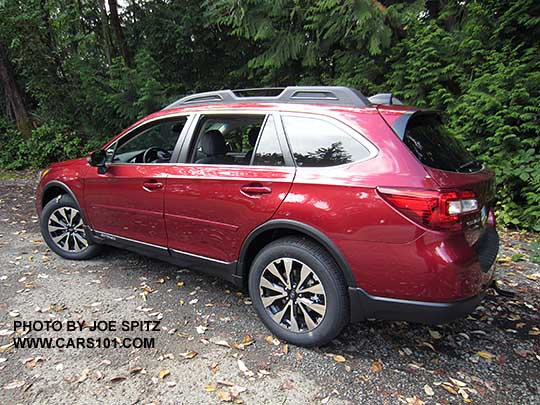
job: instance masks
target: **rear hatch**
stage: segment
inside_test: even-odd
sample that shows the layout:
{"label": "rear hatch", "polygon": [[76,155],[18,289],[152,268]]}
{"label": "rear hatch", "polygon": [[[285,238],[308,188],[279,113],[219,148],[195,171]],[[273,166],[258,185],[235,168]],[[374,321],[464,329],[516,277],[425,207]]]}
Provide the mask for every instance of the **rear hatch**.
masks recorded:
{"label": "rear hatch", "polygon": [[379,112],[411,152],[423,165],[428,173],[439,186],[442,191],[454,191],[468,193],[472,192],[478,203],[477,209],[460,217],[464,233],[469,243],[473,245],[484,235],[489,218],[494,224],[493,209],[495,201],[494,180],[494,172],[483,167],[458,140],[453,137],[446,128],[439,112],[431,111],[403,111],[398,115],[394,108],[380,106]]}

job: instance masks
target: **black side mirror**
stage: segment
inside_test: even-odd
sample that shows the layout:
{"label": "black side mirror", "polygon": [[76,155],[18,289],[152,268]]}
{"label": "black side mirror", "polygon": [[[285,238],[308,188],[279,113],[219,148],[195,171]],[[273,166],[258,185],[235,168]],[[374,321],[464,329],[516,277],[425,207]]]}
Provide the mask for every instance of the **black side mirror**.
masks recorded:
{"label": "black side mirror", "polygon": [[106,164],[106,152],[102,150],[96,150],[90,154],[88,161],[90,165],[98,168],[98,174],[102,174],[106,173],[107,169]]}

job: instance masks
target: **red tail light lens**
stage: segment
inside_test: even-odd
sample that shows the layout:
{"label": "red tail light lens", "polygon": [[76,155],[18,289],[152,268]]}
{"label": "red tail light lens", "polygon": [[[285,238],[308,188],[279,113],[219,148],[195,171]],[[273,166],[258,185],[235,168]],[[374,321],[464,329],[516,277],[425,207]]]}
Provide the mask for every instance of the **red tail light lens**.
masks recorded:
{"label": "red tail light lens", "polygon": [[441,192],[437,191],[379,187],[377,190],[383,198],[404,215],[413,221],[428,228],[438,230],[461,230],[462,228],[460,217],[465,214],[470,214],[479,211],[479,204],[474,192],[462,191]]}

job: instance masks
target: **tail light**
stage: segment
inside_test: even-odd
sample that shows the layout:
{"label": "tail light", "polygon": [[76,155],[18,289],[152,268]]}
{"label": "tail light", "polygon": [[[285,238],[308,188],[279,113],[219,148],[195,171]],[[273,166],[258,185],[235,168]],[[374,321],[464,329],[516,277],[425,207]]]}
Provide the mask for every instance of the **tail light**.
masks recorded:
{"label": "tail light", "polygon": [[383,198],[400,212],[411,220],[428,228],[436,230],[462,230],[462,225],[460,220],[462,216],[474,213],[479,211],[479,202],[474,193],[469,191],[455,191],[443,192],[427,190],[379,187],[377,190]]}

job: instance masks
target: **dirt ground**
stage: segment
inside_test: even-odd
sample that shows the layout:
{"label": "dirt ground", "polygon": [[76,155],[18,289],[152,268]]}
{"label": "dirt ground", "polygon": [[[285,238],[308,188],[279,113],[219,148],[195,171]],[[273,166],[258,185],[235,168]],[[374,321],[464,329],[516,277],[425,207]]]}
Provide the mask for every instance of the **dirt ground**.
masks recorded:
{"label": "dirt ground", "polygon": [[[131,404],[165,403],[221,403],[226,401],[253,404],[348,403],[398,404],[447,403],[540,403],[540,264],[539,236],[503,232],[502,247],[498,262],[502,287],[517,294],[509,299],[490,291],[482,306],[466,319],[438,327],[430,327],[402,322],[369,321],[348,327],[344,334],[327,346],[316,349],[300,348],[275,340],[258,320],[247,296],[220,280],[121,250],[107,249],[99,258],[84,262],[65,261],[49,251],[41,238],[34,209],[34,178],[0,179],[0,403],[55,403],[78,404],[103,403]],[[13,333],[14,321],[60,320],[65,328],[67,321],[135,321],[160,320],[160,331],[98,332],[84,328],[82,332],[28,331],[23,337],[155,338],[155,349],[115,348],[15,349],[12,340],[24,332]]]}

